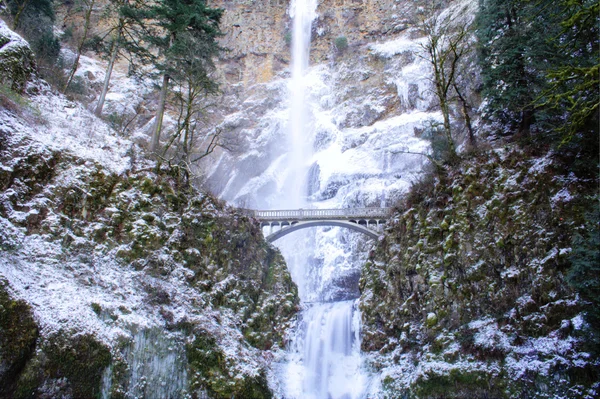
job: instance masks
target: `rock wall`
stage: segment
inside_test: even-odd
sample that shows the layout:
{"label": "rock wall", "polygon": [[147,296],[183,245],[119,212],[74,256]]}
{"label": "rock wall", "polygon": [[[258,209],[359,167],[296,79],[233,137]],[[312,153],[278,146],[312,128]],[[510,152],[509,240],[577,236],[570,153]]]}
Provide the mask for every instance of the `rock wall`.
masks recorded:
{"label": "rock wall", "polygon": [[[221,26],[225,35],[221,42],[229,51],[223,57],[224,64],[221,72],[229,84],[243,82],[245,86],[257,83],[266,83],[289,66],[290,58],[291,28],[292,21],[289,15],[290,2],[286,0],[223,1],[213,0],[210,4],[225,10]],[[319,0],[317,20],[313,23],[313,35],[311,47],[311,64],[332,61],[336,54],[335,39],[339,37],[345,37],[350,48],[356,48],[386,38],[390,38],[415,24],[416,2],[385,0]]]}
{"label": "rock wall", "polygon": [[549,155],[541,158],[531,157],[516,149],[487,151],[467,159],[446,174],[430,176],[414,186],[398,212],[384,239],[370,255],[361,280],[361,307],[363,314],[363,348],[376,368],[382,370],[382,397],[455,398],[544,398],[555,397],[590,398],[598,395],[599,360],[592,336],[594,329],[582,316],[591,305],[581,298],[567,282],[575,233],[586,232],[585,211],[594,206],[588,195],[594,183],[561,172]]}
{"label": "rock wall", "polygon": [[[37,323],[27,328],[31,313],[23,313],[20,324],[1,325],[3,337],[15,333],[22,338],[0,348],[3,352],[0,379],[11,378],[16,384],[7,388],[9,397],[40,397],[71,394],[75,397],[97,397],[101,389],[101,379],[106,369],[111,382],[104,388],[116,395],[136,392],[146,397],[160,397],[160,386],[181,387],[174,394],[178,397],[187,392],[208,392],[211,397],[228,397],[259,389],[261,398],[270,396],[266,383],[266,370],[260,352],[284,346],[283,337],[286,326],[296,309],[296,291],[280,255],[264,242],[259,228],[253,221],[226,208],[212,198],[184,186],[178,171],[134,172],[121,176],[108,173],[97,165],[86,164],[68,154],[34,150],[30,142],[0,147],[2,163],[11,167],[0,172],[0,221],[19,235],[2,238],[2,274],[7,279],[1,295],[9,291],[33,304],[2,299],[3,312],[9,312],[16,306],[32,306]],[[146,370],[144,386],[140,387],[132,372],[148,362],[159,362],[178,352],[182,358],[168,376],[156,370]],[[139,333],[147,334],[155,338],[145,339],[144,351],[155,354],[140,360],[134,352]],[[45,288],[56,284],[75,290],[68,298]],[[121,273],[131,279],[124,291],[115,289],[113,279],[122,279]],[[56,316],[63,306],[84,306],[69,315]],[[252,373],[242,372],[245,357],[255,369]],[[162,355],[157,345],[162,339],[169,348]],[[74,357],[59,353],[67,347],[78,353]],[[183,385],[170,380],[178,375],[185,380]],[[234,383],[230,382],[229,372],[239,374]],[[31,345],[38,349],[30,361]],[[73,180],[65,181],[65,173],[72,174]],[[28,281],[31,272],[38,281]],[[41,337],[36,341],[37,328],[41,330]],[[3,144],[11,140],[3,135]],[[20,328],[27,333],[14,332]]]}

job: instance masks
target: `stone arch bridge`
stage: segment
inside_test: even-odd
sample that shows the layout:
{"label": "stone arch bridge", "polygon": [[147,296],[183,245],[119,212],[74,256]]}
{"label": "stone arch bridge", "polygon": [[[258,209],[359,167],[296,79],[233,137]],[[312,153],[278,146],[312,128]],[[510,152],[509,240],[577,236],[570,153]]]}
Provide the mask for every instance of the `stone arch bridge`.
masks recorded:
{"label": "stone arch bridge", "polygon": [[284,236],[300,229],[319,226],[334,226],[348,228],[362,233],[372,238],[377,238],[381,235],[382,227],[390,217],[393,208],[351,208],[349,209],[308,209],[286,210],[255,210],[249,211],[261,224],[261,228],[270,227],[271,231],[266,237],[267,242],[272,242]]}

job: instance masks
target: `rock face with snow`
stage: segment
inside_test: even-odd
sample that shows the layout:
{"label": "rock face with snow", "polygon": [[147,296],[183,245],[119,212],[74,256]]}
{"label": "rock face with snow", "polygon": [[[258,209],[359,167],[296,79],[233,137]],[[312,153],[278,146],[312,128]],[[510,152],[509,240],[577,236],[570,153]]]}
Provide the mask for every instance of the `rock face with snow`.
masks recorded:
{"label": "rock face with snow", "polygon": [[[11,378],[16,383],[6,389],[16,397],[41,397],[45,394],[95,398],[103,389],[114,394],[136,393],[146,397],[162,397],[164,384],[178,397],[186,393],[208,391],[212,397],[227,397],[255,391],[268,398],[265,365],[260,352],[281,347],[285,325],[296,309],[296,292],[281,256],[264,242],[259,228],[248,218],[225,208],[213,199],[186,187],[176,169],[153,172],[130,170],[121,175],[111,173],[99,165],[63,152],[52,152],[28,140],[6,145],[12,139],[3,135],[1,180],[2,186],[0,219],[12,236],[2,238],[3,320],[20,322],[2,327],[2,337],[18,336],[18,341],[3,346],[1,378]],[[136,379],[136,368],[150,366],[151,362],[164,362],[163,369],[148,369],[138,377],[144,377],[146,386]],[[153,354],[148,358],[138,359],[145,351]],[[138,340],[147,343],[138,348]]]}
{"label": "rock face with snow", "polygon": [[[311,54],[312,63],[306,75],[308,114],[304,141],[311,151],[305,160],[306,183],[299,191],[311,208],[335,208],[391,206],[405,193],[421,171],[427,158],[413,153],[428,152],[429,145],[422,133],[441,120],[431,82],[431,67],[423,52],[424,34],[417,26],[420,16],[413,2],[368,1],[362,2],[318,2],[317,16],[313,23]],[[234,204],[250,208],[280,208],[292,177],[287,166],[295,155],[289,140],[290,123],[289,70],[273,70],[273,79],[262,84],[250,79],[226,86],[223,104],[212,116],[221,129],[237,139],[232,151],[219,153],[205,163],[206,187],[220,197]],[[323,276],[318,296],[330,300],[358,296],[358,275],[369,246],[361,236],[338,229],[323,229],[312,239],[317,250],[307,255],[314,270],[305,273]],[[459,20],[472,21],[476,8],[472,1],[454,1],[448,10]],[[478,101],[474,89],[478,80],[476,73],[464,74],[465,88],[474,107]],[[290,25],[282,19],[277,20],[264,35],[282,35],[280,24]],[[335,38],[345,36],[349,45],[344,50],[333,47]],[[240,60],[251,56],[241,47],[235,47]],[[457,112],[453,117],[457,133],[463,126]],[[264,12],[256,7],[246,7],[250,16]],[[230,5],[225,14],[240,12],[241,8]],[[278,44],[270,51],[278,55],[282,50]],[[253,41],[245,42],[242,46],[251,46]],[[251,76],[241,71],[239,76]]]}
{"label": "rock face with snow", "polygon": [[582,224],[591,182],[560,174],[550,157],[531,158],[516,149],[512,151],[490,151],[466,160],[454,171],[421,183],[413,188],[396,215],[394,222],[366,264],[361,281],[361,307],[363,314],[363,349],[382,374],[382,397],[457,398],[499,397],[554,398],[558,397],[589,398],[597,396],[600,361],[590,344],[590,326],[582,318],[587,305],[566,281],[574,233],[587,230]]}
{"label": "rock face with snow", "polygon": [[25,88],[28,81],[35,70],[35,63],[33,54],[27,42],[17,34],[8,29],[5,22],[0,19],[0,85],[5,85],[18,92],[22,92]]}
{"label": "rock face with snow", "polygon": [[37,81],[35,96],[5,99],[12,103],[0,111],[0,396],[14,398],[204,397],[219,398],[242,397],[269,398],[269,364],[284,345],[285,332],[298,307],[297,290],[278,251],[266,244],[257,222],[190,186],[187,175],[180,169],[156,166],[145,160],[136,144],[121,137],[80,105],[52,93],[46,84]]}

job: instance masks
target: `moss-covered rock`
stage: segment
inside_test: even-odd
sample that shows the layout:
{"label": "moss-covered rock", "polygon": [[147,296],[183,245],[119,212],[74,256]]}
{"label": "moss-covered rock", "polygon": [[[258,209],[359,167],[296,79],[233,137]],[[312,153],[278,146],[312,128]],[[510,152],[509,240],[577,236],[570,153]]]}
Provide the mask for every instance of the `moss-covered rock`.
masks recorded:
{"label": "moss-covered rock", "polygon": [[15,398],[65,397],[82,398],[100,398],[102,374],[111,361],[111,354],[109,348],[97,340],[94,336],[87,334],[78,334],[71,332],[60,331],[49,337],[43,338],[34,358],[30,360],[16,382]]}
{"label": "moss-covered rock", "polygon": [[[82,276],[76,284],[90,285],[96,283],[90,269],[95,261],[107,261],[126,272],[135,274],[137,292],[143,299],[144,311],[164,323],[153,342],[171,342],[184,363],[186,353],[190,355],[190,370],[197,370],[199,379],[188,378],[195,389],[229,397],[270,397],[265,377],[267,362],[259,355],[260,351],[284,347],[284,334],[298,308],[297,290],[280,253],[265,242],[258,222],[189,185],[177,169],[167,167],[128,171],[120,175],[109,173],[100,165],[22,141],[9,150],[0,151],[0,161],[13,165],[0,193],[0,221],[20,233],[19,240],[2,240],[0,244],[17,254],[20,241],[34,235],[52,244],[59,264],[73,262],[74,273]],[[101,348],[94,348],[97,358],[70,358],[70,349],[85,345],[87,341],[78,341],[69,333],[63,332],[56,336],[42,338],[39,352],[22,371],[18,380],[20,397],[34,397],[40,393],[78,395],[73,397],[93,397],[98,394],[101,373],[108,368],[115,397],[143,391],[128,384],[131,373],[123,372],[134,359],[124,355],[129,349],[118,348],[104,340]],[[123,324],[121,315],[138,311],[93,300],[81,312],[89,312],[95,320],[111,325],[119,325],[134,336],[140,334],[135,325]],[[215,353],[223,354],[222,361],[209,370],[199,368],[198,355],[193,349],[184,350],[184,342],[194,341],[200,333],[215,345]],[[244,360],[225,354],[224,348],[233,345],[245,355]],[[250,362],[255,372],[247,374],[241,362]],[[68,366],[86,360],[91,368]],[[234,337],[223,336],[220,323]],[[64,367],[52,359],[65,358]],[[157,354],[157,359],[170,356],[167,352]],[[191,293],[192,299],[181,296],[182,292]],[[190,348],[202,347],[192,343]]]}
{"label": "moss-covered rock", "polygon": [[16,379],[34,353],[37,339],[39,334],[39,330],[35,322],[30,308],[28,304],[21,300],[14,300],[8,292],[8,285],[6,281],[0,280],[0,397],[11,397],[14,393]]}
{"label": "moss-covered rock", "polygon": [[5,85],[17,92],[23,92],[28,82],[36,69],[34,56],[32,51],[27,42],[17,34],[9,30],[4,21],[0,20],[0,85]]}
{"label": "moss-covered rock", "polygon": [[[493,150],[467,159],[451,170],[424,180],[400,207],[402,210],[364,269],[361,284],[362,295],[361,306],[364,321],[362,346],[365,351],[383,353],[395,360],[408,377],[388,380],[390,395],[429,398],[500,397],[519,397],[517,392],[529,392],[528,397],[551,397],[557,394],[583,398],[600,376],[597,372],[584,381],[569,376],[600,365],[596,354],[580,362],[580,352],[587,353],[584,335],[590,332],[581,316],[586,305],[566,281],[573,234],[581,226],[585,209],[592,205],[587,196],[591,188],[590,181],[558,176],[549,158],[531,158],[518,150],[500,155]],[[549,382],[553,379],[561,382],[560,387]],[[578,325],[576,332],[570,326]]]}

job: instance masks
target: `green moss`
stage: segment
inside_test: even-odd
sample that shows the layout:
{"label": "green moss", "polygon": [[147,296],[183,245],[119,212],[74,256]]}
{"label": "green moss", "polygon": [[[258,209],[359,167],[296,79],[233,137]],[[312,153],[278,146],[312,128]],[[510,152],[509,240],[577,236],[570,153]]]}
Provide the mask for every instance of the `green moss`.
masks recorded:
{"label": "green moss", "polygon": [[0,396],[11,397],[11,393],[14,389],[14,383],[17,377],[22,371],[35,350],[36,342],[39,332],[38,328],[33,318],[30,307],[24,301],[12,299],[8,292],[8,283],[0,279]]}
{"label": "green moss", "polygon": [[102,307],[98,303],[92,302],[94,303],[91,303],[92,310],[99,316],[101,315],[102,311]]}
{"label": "green moss", "polygon": [[224,356],[213,337],[204,332],[196,333],[195,340],[186,345],[186,352],[189,364],[191,378],[190,387],[193,391],[200,390],[206,390],[214,398],[228,399],[232,397],[236,397],[252,399],[268,399],[272,398],[272,394],[269,389],[265,375],[261,372],[256,376],[247,376],[233,384],[229,375],[228,370],[230,366]]}
{"label": "green moss", "polygon": [[100,398],[102,373],[112,360],[109,348],[97,341],[95,337],[89,334],[81,335],[74,335],[68,332],[61,331],[45,339],[40,346],[40,351],[36,352],[36,357],[29,363],[17,382],[15,398],[24,398],[37,397],[36,393],[41,386],[47,387],[52,385],[55,395],[67,395],[69,391],[74,398]]}
{"label": "green moss", "polygon": [[[11,46],[4,46],[2,53],[0,53],[0,84],[10,86],[12,90],[19,92],[23,92],[28,82],[35,71],[35,63],[33,54],[30,48],[24,44],[18,44]],[[9,39],[3,37],[4,41]]]}
{"label": "green moss", "polygon": [[464,399],[495,398],[505,398],[504,383],[495,377],[483,371],[469,370],[465,370],[458,368],[453,368],[446,374],[437,374],[433,371],[426,375],[418,378],[411,387],[414,396],[422,399],[431,398],[449,398]]}

